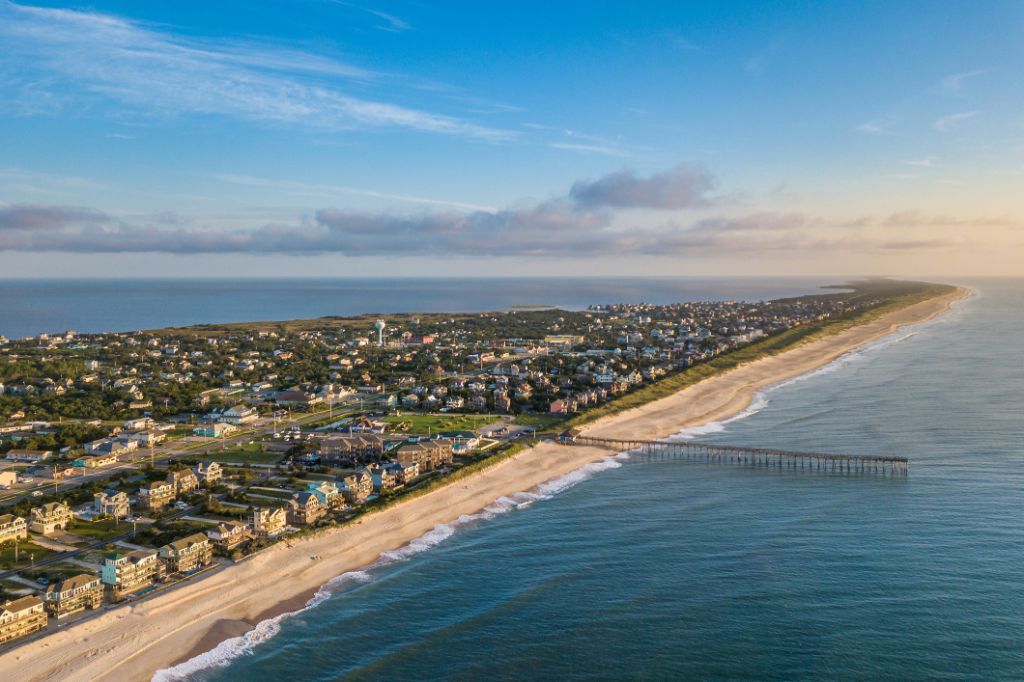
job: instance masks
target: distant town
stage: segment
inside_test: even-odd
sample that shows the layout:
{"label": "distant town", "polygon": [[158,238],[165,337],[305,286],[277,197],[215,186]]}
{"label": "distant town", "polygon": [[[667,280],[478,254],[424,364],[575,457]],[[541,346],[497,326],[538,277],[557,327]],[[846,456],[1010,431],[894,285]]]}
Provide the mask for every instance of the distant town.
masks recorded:
{"label": "distant town", "polygon": [[129,333],[79,334],[69,331],[0,342],[0,644],[42,636],[46,631],[199,578],[296,536],[344,523],[417,490],[424,490],[465,467],[541,438],[572,437],[566,429],[580,414],[639,388],[790,329],[876,306],[881,299],[860,289],[774,301],[596,305],[587,310],[521,309],[487,314],[374,316],[195,327]]}

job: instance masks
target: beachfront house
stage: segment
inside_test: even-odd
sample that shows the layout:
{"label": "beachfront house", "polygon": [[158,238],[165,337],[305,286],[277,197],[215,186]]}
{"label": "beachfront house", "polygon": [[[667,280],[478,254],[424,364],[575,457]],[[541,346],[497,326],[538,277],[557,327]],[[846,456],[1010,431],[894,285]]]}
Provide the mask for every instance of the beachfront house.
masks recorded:
{"label": "beachfront house", "polygon": [[40,599],[34,596],[27,596],[11,601],[7,601],[0,605],[0,643],[4,643],[30,634],[45,628],[47,624],[47,617],[43,603]]}
{"label": "beachfront house", "polygon": [[160,548],[159,552],[160,558],[165,562],[167,573],[187,573],[207,565],[212,562],[213,548],[210,538],[204,533],[197,533],[192,535],[176,540]]}
{"label": "beachfront house", "polygon": [[59,619],[83,610],[99,608],[102,602],[103,588],[100,578],[94,575],[83,573],[49,585],[43,595],[43,601],[47,612],[52,616]]}
{"label": "beachfront house", "polygon": [[54,535],[58,531],[66,531],[73,515],[71,508],[65,501],[44,503],[41,507],[31,508],[31,521],[29,527],[30,531],[46,536]]}
{"label": "beachfront house", "polygon": [[282,534],[287,529],[287,510],[282,507],[278,508],[254,507],[250,513],[248,521],[249,526],[257,537],[264,538],[274,538]]}
{"label": "beachfront house", "polygon": [[321,506],[326,509],[344,505],[344,500],[337,485],[333,482],[329,481],[319,481],[307,483],[307,491],[312,493],[318,497]]}
{"label": "beachfront house", "polygon": [[112,601],[119,601],[129,594],[150,586],[163,577],[164,567],[156,550],[140,549],[128,552],[117,551],[106,554],[101,571],[101,581],[110,595]]}
{"label": "beachfront house", "polygon": [[343,478],[339,487],[346,501],[352,504],[359,504],[365,501],[373,492],[374,486],[372,473],[367,469],[363,468],[350,475]]}
{"label": "beachfront house", "polygon": [[287,519],[289,523],[300,525],[308,525],[314,523],[325,514],[325,509],[320,503],[319,499],[316,494],[309,491],[297,493],[288,501],[287,514]]}
{"label": "beachfront house", "polygon": [[207,531],[207,535],[216,547],[226,554],[240,545],[248,539],[249,535],[247,526],[243,524],[235,522],[228,521],[219,523],[213,528]]}
{"label": "beachfront house", "polygon": [[398,481],[397,464],[388,464],[377,468],[373,473],[374,485],[375,490],[379,493],[397,488],[399,486]]}

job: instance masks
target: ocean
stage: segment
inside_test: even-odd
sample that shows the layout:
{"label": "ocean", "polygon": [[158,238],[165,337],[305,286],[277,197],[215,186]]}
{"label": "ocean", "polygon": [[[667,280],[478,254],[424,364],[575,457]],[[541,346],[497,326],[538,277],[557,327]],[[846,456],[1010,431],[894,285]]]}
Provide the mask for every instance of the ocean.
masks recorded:
{"label": "ocean", "polygon": [[0,335],[15,338],[74,329],[79,332],[129,331],[196,324],[298,319],[334,315],[445,312],[474,312],[502,310],[517,306],[553,306],[574,311],[595,304],[630,302],[665,303],[698,300],[758,300],[821,293],[820,286],[839,282],[812,278],[696,278],[680,277],[634,278],[597,277],[591,278],[451,278],[211,279],[0,279]]}
{"label": "ocean", "polygon": [[975,294],[935,320],[896,333],[805,376],[766,391],[740,416],[679,435],[710,442],[838,452],[903,454],[911,459],[910,476],[899,478],[649,460],[623,453],[530,492],[502,499],[481,513],[441,526],[367,570],[338,576],[302,611],[262,623],[255,634],[233,640],[154,679],[277,680],[297,674],[311,680],[588,680],[605,679],[866,680],[889,679],[1009,680],[1024,678],[1024,347],[1024,280],[973,282]]}

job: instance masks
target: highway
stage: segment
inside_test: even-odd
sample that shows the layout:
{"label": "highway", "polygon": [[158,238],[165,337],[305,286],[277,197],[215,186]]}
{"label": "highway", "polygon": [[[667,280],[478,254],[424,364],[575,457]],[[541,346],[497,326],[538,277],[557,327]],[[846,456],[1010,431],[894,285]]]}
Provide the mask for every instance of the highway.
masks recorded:
{"label": "highway", "polygon": [[[229,449],[234,446],[244,445],[250,440],[272,434],[277,430],[284,430],[321,420],[328,416],[328,409],[284,420],[261,419],[257,427],[241,431],[221,439],[207,439],[199,441],[176,441],[164,444],[151,449],[140,449],[124,457],[131,457],[112,466],[92,470],[82,469],[80,475],[56,481],[52,479],[36,479],[26,486],[3,491],[0,495],[0,507],[13,505],[31,496],[34,491],[49,495],[113,477],[135,469],[148,462],[166,462],[180,457],[193,456],[200,452],[218,449]],[[352,415],[351,408],[359,400],[350,400],[335,406],[333,419],[339,419]]]}

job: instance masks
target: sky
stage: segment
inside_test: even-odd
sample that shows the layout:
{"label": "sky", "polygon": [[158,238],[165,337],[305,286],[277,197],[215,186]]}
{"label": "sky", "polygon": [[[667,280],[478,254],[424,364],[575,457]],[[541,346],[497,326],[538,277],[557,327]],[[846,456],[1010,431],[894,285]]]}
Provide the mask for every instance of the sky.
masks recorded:
{"label": "sky", "polygon": [[1021,275],[1024,254],[1024,2],[466,2],[302,0],[48,3],[0,2],[0,277],[720,275],[936,276]]}

